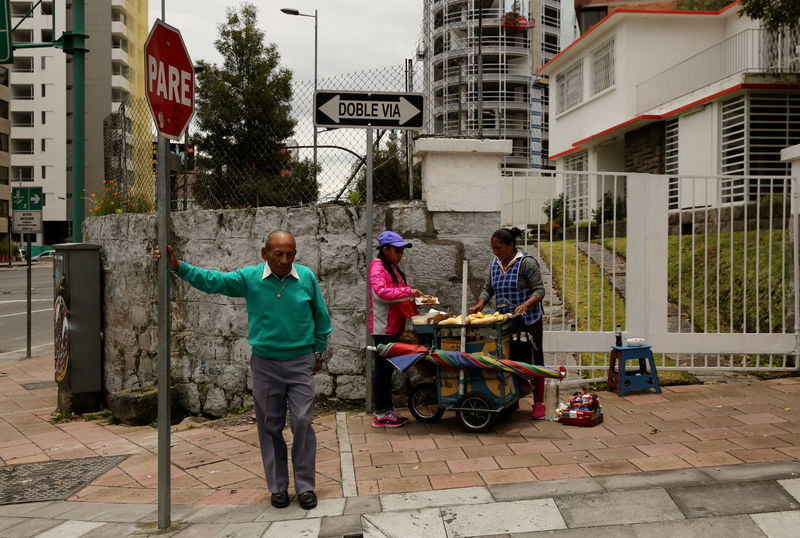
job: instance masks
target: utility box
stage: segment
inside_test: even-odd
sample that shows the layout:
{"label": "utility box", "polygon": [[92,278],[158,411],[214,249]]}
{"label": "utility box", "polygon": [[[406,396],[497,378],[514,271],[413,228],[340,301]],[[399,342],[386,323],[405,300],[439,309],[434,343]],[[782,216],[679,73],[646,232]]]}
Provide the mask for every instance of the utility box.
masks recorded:
{"label": "utility box", "polygon": [[54,245],[55,253],[53,264],[54,292],[54,343],[55,377],[58,387],[57,409],[62,412],[68,409],[77,414],[101,409],[103,388],[101,315],[101,279],[100,246],[86,243],[67,243]]}

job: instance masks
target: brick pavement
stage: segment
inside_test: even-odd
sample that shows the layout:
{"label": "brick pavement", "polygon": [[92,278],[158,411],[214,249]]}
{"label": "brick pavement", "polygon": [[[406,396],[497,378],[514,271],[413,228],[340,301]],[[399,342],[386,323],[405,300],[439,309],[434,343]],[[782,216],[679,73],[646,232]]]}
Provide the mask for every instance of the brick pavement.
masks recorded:
{"label": "brick pavement", "polygon": [[[621,398],[612,393],[598,393],[605,413],[604,423],[593,428],[566,427],[554,422],[529,420],[530,402],[523,402],[521,409],[489,433],[477,435],[465,433],[451,412],[435,425],[412,422],[405,428],[381,429],[371,426],[371,417],[361,413],[349,414],[344,421],[331,414],[314,421],[318,435],[317,492],[322,499],[545,481],[764,462],[794,461],[800,458],[800,377],[775,380],[712,385],[664,387],[662,394],[645,393]],[[72,496],[71,501],[118,503],[157,503],[157,431],[149,426],[135,427],[79,421],[55,424],[50,420],[57,399],[55,386],[26,389],[23,384],[52,381],[52,357],[41,357],[0,365],[0,466],[31,462],[102,455],[129,454],[125,461]],[[173,504],[220,505],[267,504],[268,500],[253,424],[217,430],[197,424],[172,427],[172,500]],[[343,470],[355,482],[355,492],[343,485]]]}

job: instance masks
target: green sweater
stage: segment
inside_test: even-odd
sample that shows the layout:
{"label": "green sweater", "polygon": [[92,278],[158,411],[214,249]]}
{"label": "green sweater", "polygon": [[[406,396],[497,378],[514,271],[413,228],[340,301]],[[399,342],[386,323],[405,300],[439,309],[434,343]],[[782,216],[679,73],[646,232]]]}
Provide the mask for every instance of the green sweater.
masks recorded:
{"label": "green sweater", "polygon": [[232,297],[245,297],[249,326],[249,342],[255,355],[270,359],[287,360],[313,351],[322,352],[327,348],[327,338],[331,330],[331,321],[316,278],[310,268],[294,263],[300,280],[288,274],[283,282],[273,274],[263,280],[264,263],[254,266],[249,266],[227,273],[196,268],[182,261],[176,274],[195,288],[207,293],[217,293]]}

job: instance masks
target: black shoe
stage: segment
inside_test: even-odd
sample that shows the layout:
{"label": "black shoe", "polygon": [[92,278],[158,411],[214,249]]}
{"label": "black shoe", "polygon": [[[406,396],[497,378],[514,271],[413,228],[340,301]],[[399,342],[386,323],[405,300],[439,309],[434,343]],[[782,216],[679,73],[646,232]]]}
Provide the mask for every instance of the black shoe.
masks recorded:
{"label": "black shoe", "polygon": [[306,491],[298,495],[300,505],[303,509],[307,510],[311,510],[317,506],[317,498],[314,491]]}
{"label": "black shoe", "polygon": [[278,493],[273,493],[271,496],[271,503],[273,507],[280,508],[284,508],[290,505],[290,499],[289,495],[287,491],[283,491]]}

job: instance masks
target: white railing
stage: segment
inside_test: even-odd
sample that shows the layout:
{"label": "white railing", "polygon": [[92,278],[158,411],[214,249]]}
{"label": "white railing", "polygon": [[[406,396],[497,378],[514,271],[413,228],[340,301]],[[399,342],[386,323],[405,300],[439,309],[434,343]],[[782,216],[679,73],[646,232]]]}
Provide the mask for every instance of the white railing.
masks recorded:
{"label": "white railing", "polygon": [[[608,172],[552,172],[537,170],[509,170],[503,186],[502,224],[528,230],[523,247],[540,261],[546,286],[544,347],[550,364],[565,364],[579,379],[604,379],[615,325],[622,326],[626,336],[644,337],[653,348],[659,369],[690,371],[726,370],[749,371],[797,371],[800,367],[800,313],[793,297],[800,286],[791,230],[797,226],[790,212],[791,177],[747,177],[748,196],[732,198],[725,194],[735,177],[676,177]],[[678,209],[668,210],[667,191],[674,190],[680,202]]]}
{"label": "white railing", "polygon": [[759,73],[800,73],[800,53],[797,49],[798,37],[794,31],[785,36],[780,36],[768,31],[759,29],[749,29],[741,32],[685,60],[638,84],[636,88],[637,102],[637,114],[735,75],[748,72]]}

